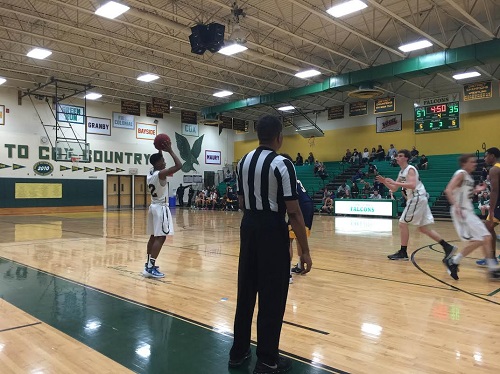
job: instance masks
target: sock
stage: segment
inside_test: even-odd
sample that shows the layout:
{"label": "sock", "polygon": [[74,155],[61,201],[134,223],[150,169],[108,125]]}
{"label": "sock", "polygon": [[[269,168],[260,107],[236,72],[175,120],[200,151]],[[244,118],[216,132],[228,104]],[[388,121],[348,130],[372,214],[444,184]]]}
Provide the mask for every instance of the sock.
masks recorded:
{"label": "sock", "polygon": [[300,259],[299,260],[299,261],[296,266],[298,267],[298,269],[302,270],[302,266],[301,268],[302,265]]}
{"label": "sock", "polygon": [[458,265],[463,257],[464,256],[460,253],[456,255],[452,258],[452,261],[453,263]]}
{"label": "sock", "polygon": [[147,267],[150,268],[151,268],[156,265],[155,264],[156,259],[155,259],[150,256],[149,257],[148,263]]}
{"label": "sock", "polygon": [[407,246],[405,246],[401,245],[401,247],[400,251],[402,251],[406,253],[407,251]]}
{"label": "sock", "polygon": [[488,258],[487,260],[486,258],[486,262],[489,270],[493,270],[497,268],[498,265],[494,258],[492,259]]}
{"label": "sock", "polygon": [[439,241],[439,244],[445,249],[451,248],[452,246],[444,240],[442,239],[443,240]]}

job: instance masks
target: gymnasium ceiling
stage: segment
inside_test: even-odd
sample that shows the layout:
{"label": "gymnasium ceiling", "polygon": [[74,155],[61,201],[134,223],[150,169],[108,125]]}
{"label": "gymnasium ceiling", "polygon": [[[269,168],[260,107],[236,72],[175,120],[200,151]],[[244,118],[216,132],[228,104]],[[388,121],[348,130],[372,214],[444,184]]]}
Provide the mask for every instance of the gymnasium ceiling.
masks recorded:
{"label": "gymnasium ceiling", "polygon": [[[427,54],[492,40],[500,37],[500,0],[363,0],[369,7],[341,18],[333,18],[325,10],[341,1],[311,0],[238,0],[237,5],[247,14],[240,18],[240,24],[246,35],[248,51],[231,56],[207,52],[201,56],[191,53],[189,40],[190,28],[198,23],[216,22],[226,25],[226,39],[234,28],[233,1],[215,0],[144,0],[121,0],[132,9],[112,21],[93,14],[100,4],[95,0],[0,0],[0,76],[7,78],[6,86],[26,90],[48,81],[50,77],[90,84],[104,96],[99,101],[119,103],[122,98],[150,102],[152,96],[169,98],[174,110],[196,110],[233,101],[322,82],[329,77]],[[391,96],[412,98],[427,97],[460,91],[461,84],[453,79],[450,71],[394,81],[376,86]],[[346,92],[329,91],[320,95],[305,96],[293,102],[304,111],[318,111],[330,106],[350,101]],[[495,63],[471,67],[482,73],[480,80],[500,78],[500,60]],[[434,45],[424,50],[408,53],[399,51],[397,46],[422,39],[430,40]],[[276,112],[271,107],[259,106],[230,114],[244,118],[255,118],[265,112]],[[45,60],[27,58],[26,53],[35,46],[49,49],[54,53]],[[295,72],[311,68],[319,70],[322,74],[306,80],[294,77]],[[154,73],[162,77],[151,83],[138,82],[135,78],[145,72]],[[227,98],[217,98],[211,95],[217,90],[229,90],[235,93]]]}

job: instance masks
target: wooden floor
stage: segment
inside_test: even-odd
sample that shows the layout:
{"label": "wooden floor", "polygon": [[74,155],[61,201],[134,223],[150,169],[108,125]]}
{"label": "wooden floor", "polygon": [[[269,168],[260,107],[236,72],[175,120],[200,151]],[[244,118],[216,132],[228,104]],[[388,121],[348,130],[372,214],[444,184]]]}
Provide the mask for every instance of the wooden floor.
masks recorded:
{"label": "wooden floor", "polygon": [[[399,248],[397,220],[322,216],[315,216],[310,242],[314,270],[306,276],[295,276],[290,288],[280,348],[285,353],[333,372],[371,373],[500,373],[500,283],[489,282],[483,269],[476,267],[472,258],[463,260],[457,282],[448,276],[441,262],[441,247],[411,228],[409,253],[414,253],[410,262],[392,262],[385,257]],[[0,217],[0,257],[152,307],[195,321],[223,334],[231,333],[235,307],[240,213],[174,209],[175,236],[168,238],[158,261],[167,278],[160,281],[144,279],[140,274],[145,262],[145,249],[148,238],[145,234],[146,211],[69,213]],[[129,372],[123,366],[6,302],[1,295],[0,304],[0,373],[108,373]],[[458,240],[451,222],[437,222],[434,227],[447,240]],[[228,357],[217,357],[225,362]],[[252,339],[256,340],[255,328]]]}

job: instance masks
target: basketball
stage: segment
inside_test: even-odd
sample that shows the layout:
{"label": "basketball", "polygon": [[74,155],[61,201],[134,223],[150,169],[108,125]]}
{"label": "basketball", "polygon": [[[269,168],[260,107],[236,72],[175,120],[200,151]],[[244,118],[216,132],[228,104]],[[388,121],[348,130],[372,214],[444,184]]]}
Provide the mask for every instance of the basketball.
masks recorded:
{"label": "basketball", "polygon": [[171,140],[169,136],[163,133],[161,133],[156,136],[154,140],[154,147],[159,150],[162,150],[162,146],[164,142],[171,142]]}

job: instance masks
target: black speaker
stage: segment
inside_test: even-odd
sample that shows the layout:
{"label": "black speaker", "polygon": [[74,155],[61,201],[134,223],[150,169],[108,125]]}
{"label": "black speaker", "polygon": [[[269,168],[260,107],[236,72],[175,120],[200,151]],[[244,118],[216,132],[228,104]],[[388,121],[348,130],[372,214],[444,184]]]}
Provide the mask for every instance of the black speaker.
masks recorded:
{"label": "black speaker", "polygon": [[207,26],[202,24],[198,24],[197,26],[191,27],[192,33],[189,37],[191,48],[191,52],[197,54],[202,55],[206,50],[206,45],[205,41],[207,33]]}
{"label": "black speaker", "polygon": [[219,51],[224,44],[224,40],[225,26],[221,24],[215,23],[210,23],[208,26],[208,37],[209,39],[206,45],[207,48],[210,52],[215,53]]}
{"label": "black speaker", "polygon": [[191,28],[192,33],[189,37],[191,48],[191,52],[197,54],[201,55],[208,49],[210,52],[215,53],[224,45],[224,38],[225,26],[217,23],[212,23],[208,25],[199,24]]}

